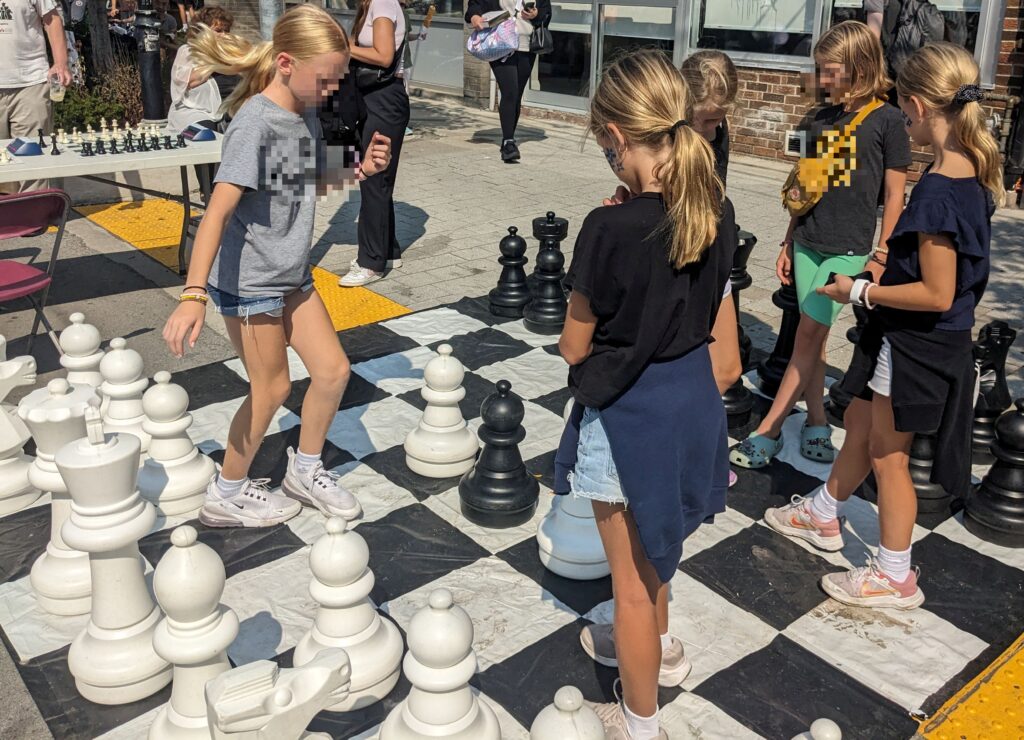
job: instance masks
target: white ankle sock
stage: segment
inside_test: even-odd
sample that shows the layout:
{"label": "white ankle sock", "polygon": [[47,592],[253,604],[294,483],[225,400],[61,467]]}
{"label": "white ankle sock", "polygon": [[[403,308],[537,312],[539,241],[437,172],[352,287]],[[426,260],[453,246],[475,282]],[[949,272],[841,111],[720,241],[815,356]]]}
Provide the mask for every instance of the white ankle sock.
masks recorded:
{"label": "white ankle sock", "polygon": [[656,740],[660,731],[657,712],[653,715],[649,717],[642,717],[633,713],[623,700],[623,708],[626,720],[628,733],[631,740]]}
{"label": "white ankle sock", "polygon": [[305,475],[313,470],[316,464],[321,461],[322,454],[309,455],[298,450],[293,459],[296,472],[301,475]]}
{"label": "white ankle sock", "polygon": [[665,634],[660,635],[661,646],[662,652],[670,648],[672,643],[672,638],[670,633],[666,632]]}
{"label": "white ankle sock", "polygon": [[816,519],[820,521],[830,521],[836,519],[839,513],[839,510],[843,503],[834,498],[827,489],[827,484],[822,484],[813,497],[811,501],[811,511]]}
{"label": "white ankle sock", "polygon": [[896,582],[902,582],[906,580],[909,574],[911,566],[911,547],[903,551],[892,551],[880,545],[878,549],[877,562],[880,570],[887,576]]}
{"label": "white ankle sock", "polygon": [[238,480],[233,480],[225,479],[222,474],[218,476],[215,486],[218,495],[225,500],[241,493],[248,478],[244,477]]}

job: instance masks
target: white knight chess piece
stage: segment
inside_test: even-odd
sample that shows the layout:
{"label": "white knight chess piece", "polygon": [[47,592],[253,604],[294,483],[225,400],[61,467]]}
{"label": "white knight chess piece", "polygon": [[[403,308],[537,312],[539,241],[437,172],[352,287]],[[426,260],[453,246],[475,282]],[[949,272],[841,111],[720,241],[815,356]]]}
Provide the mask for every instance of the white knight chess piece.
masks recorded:
{"label": "white knight chess piece", "polygon": [[31,435],[23,421],[2,403],[14,388],[34,384],[36,380],[36,362],[31,356],[20,356],[6,360],[6,339],[0,334],[0,516],[16,512],[32,504],[41,496],[41,492],[28,479],[33,460],[21,450]]}

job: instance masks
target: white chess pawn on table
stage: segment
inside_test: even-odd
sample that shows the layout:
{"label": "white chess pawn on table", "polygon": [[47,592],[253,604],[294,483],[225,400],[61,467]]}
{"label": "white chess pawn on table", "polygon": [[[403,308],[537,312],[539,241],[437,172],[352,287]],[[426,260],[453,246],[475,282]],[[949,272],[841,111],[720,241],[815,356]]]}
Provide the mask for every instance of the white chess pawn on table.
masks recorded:
{"label": "white chess pawn on table", "polygon": [[140,439],[144,462],[150,443],[150,435],[142,429],[145,418],[142,402],[143,394],[150,382],[143,374],[143,361],[138,352],[127,347],[124,339],[119,337],[111,340],[108,350],[100,362],[100,372],[104,379],[99,389],[103,397],[103,411],[104,431],[108,433],[131,433]]}
{"label": "white chess pawn on table", "polygon": [[564,686],[556,692],[553,704],[547,706],[538,714],[530,728],[530,740],[605,740],[605,731],[602,721],[592,709],[585,705],[582,694],[576,686]]}
{"label": "white chess pawn on table", "polygon": [[12,160],[5,146],[4,148],[0,148],[0,164],[10,164]]}
{"label": "white chess pawn on table", "polygon": [[22,448],[31,435],[24,422],[10,409],[4,406],[3,401],[14,388],[34,384],[36,379],[36,361],[29,355],[6,359],[6,339],[0,334],[0,517],[16,512],[32,504],[41,496],[41,492],[28,480],[33,459],[24,453]]}
{"label": "white chess pawn on table", "polygon": [[74,384],[86,384],[98,389],[103,380],[99,367],[104,354],[100,348],[101,338],[99,331],[93,325],[86,323],[84,314],[77,312],[70,315],[71,325],[62,331],[59,337],[59,344],[62,352],[60,363],[67,371],[68,382]]}

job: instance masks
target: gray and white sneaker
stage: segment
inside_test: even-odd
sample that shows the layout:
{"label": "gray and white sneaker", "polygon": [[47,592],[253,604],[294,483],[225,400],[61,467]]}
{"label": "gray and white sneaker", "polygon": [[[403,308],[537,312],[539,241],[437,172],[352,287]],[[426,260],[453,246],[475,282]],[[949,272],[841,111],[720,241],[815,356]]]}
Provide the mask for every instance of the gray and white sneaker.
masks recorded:
{"label": "gray and white sneaker", "polygon": [[313,469],[304,475],[297,472],[295,464],[295,454],[293,448],[287,448],[287,454],[289,460],[285,477],[282,483],[282,490],[289,497],[303,503],[313,506],[327,516],[339,516],[347,520],[357,519],[363,511],[355,496],[339,484],[339,475],[324,468],[321,462],[317,462]]}
{"label": "gray and white sneaker", "polygon": [[[602,722],[605,732],[605,740],[634,740],[629,732],[623,703],[620,693],[621,679],[616,679],[613,688],[617,701],[608,703],[598,703],[584,700],[584,704],[594,711]],[[666,730],[659,726],[658,740],[669,740]]]}
{"label": "gray and white sneaker", "polygon": [[375,271],[361,266],[357,266],[340,278],[338,284],[342,287],[358,287],[363,286],[381,279],[384,277],[384,273]]}
{"label": "gray and white sneaker", "polygon": [[[618,667],[614,637],[613,624],[594,624],[583,627],[580,636],[580,641],[584,650],[595,662],[608,667]],[[673,635],[671,646],[663,651],[658,684],[663,687],[677,687],[685,680],[692,670],[692,665],[685,656],[682,642]]]}
{"label": "gray and white sneaker", "polygon": [[[395,258],[397,259],[387,260],[386,266],[386,270],[399,269],[402,267],[403,263],[401,258]],[[349,271],[355,270],[359,269],[358,261],[358,257],[356,257],[351,260],[349,267]]]}
{"label": "gray and white sneaker", "polygon": [[285,522],[298,514],[302,505],[277,492],[268,489],[269,479],[250,479],[245,483],[241,492],[229,498],[222,498],[216,489],[216,474],[208,485],[204,504],[198,517],[204,525],[212,527],[240,527],[253,528],[273,526]]}

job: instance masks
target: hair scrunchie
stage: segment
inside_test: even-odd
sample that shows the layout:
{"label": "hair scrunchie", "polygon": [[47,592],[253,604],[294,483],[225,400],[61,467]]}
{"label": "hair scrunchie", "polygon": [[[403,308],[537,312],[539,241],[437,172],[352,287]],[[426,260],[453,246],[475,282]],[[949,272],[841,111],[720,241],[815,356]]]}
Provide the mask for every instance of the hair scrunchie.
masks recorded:
{"label": "hair scrunchie", "polygon": [[668,129],[666,133],[671,136],[674,140],[676,131],[683,126],[689,126],[691,125],[689,121],[684,119],[681,119],[676,122]]}
{"label": "hair scrunchie", "polygon": [[970,84],[960,85],[953,98],[953,104],[960,107],[972,102],[979,102],[984,98],[984,94],[982,90],[978,85]]}

